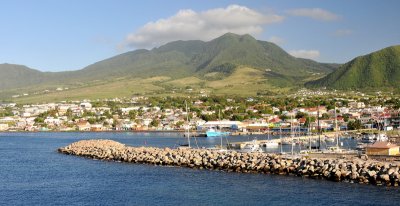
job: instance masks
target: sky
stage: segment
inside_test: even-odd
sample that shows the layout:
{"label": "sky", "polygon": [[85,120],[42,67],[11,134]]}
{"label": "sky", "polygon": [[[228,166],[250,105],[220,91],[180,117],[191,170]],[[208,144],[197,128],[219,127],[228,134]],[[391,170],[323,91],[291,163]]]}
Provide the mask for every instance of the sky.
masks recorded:
{"label": "sky", "polygon": [[208,41],[229,32],[240,34],[250,34],[257,39],[275,43],[294,56],[312,59],[321,62],[344,63],[360,55],[364,55],[389,46],[400,44],[400,0],[351,0],[250,0],[244,1],[216,0],[148,0],[144,1],[116,0],[0,0],[0,63],[20,64],[42,71],[55,71],[78,70],[96,62],[129,51],[142,48],[150,49],[174,40],[199,40]]}

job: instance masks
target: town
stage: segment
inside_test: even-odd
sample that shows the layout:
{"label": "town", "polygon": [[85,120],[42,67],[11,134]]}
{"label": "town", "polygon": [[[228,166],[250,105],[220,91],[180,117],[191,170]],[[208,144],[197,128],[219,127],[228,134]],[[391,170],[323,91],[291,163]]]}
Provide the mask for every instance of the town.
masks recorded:
{"label": "town", "polygon": [[188,124],[192,131],[203,131],[211,127],[217,127],[234,132],[261,132],[272,131],[278,128],[283,129],[295,126],[311,132],[316,130],[327,131],[339,130],[344,131],[362,129],[375,129],[389,131],[398,129],[400,121],[400,103],[398,99],[378,93],[373,95],[368,95],[361,93],[344,94],[309,91],[304,89],[286,97],[250,97],[246,98],[240,97],[203,96],[195,97],[153,97],[137,96],[129,98],[119,98],[99,100],[66,101],[55,103],[33,104],[26,104],[6,103],[0,104],[0,131],[184,131]]}

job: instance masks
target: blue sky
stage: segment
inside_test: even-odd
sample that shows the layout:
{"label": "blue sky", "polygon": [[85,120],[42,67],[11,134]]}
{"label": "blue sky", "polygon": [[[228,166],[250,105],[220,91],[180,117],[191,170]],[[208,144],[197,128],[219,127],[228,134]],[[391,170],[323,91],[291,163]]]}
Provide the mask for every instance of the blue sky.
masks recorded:
{"label": "blue sky", "polygon": [[327,0],[323,1],[311,0],[290,0],[230,1],[226,0],[212,1],[179,0],[173,1],[154,0],[140,1],[118,0],[15,0],[0,0],[0,63],[9,63],[20,64],[43,71],[57,71],[81,69],[86,66],[121,53],[139,48],[151,48],[173,40],[199,39],[207,41],[228,31],[236,33],[249,33],[261,40],[272,41],[295,56],[311,58],[321,62],[345,63],[357,56],[366,54],[388,46],[400,44],[400,11],[400,1],[394,0],[379,1],[345,0]]}

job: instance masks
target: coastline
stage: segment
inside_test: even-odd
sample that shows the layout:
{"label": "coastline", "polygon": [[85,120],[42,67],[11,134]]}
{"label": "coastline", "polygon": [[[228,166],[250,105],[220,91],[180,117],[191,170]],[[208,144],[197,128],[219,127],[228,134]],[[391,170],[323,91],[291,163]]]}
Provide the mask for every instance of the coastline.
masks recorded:
{"label": "coastline", "polygon": [[80,131],[76,130],[72,131],[53,131],[55,130],[47,131],[28,131],[23,130],[19,131],[0,131],[0,135],[2,133],[185,133],[185,131],[181,130],[118,130],[100,131]]}

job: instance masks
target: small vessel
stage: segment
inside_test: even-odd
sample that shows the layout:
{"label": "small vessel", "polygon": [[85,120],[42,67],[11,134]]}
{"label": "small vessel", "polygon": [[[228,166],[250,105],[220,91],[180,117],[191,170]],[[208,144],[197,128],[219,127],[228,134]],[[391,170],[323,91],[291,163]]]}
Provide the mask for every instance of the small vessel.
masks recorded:
{"label": "small vessel", "polygon": [[368,144],[364,143],[357,143],[356,150],[360,151],[364,151],[365,149],[366,146],[367,148]]}
{"label": "small vessel", "polygon": [[252,140],[252,141],[247,143],[243,146],[242,151],[249,152],[258,152],[262,151],[256,139]]}
{"label": "small vessel", "polygon": [[277,142],[270,140],[266,140],[268,141],[263,141],[263,146],[269,148],[277,148],[279,146],[278,142]]}
{"label": "small vessel", "polygon": [[295,145],[295,143],[293,143],[290,139],[284,138],[286,139],[282,139],[281,144],[284,145]]}
{"label": "small vessel", "polygon": [[213,128],[211,128],[206,131],[206,136],[209,137],[215,137],[226,136],[230,135],[230,132],[219,131]]}
{"label": "small vessel", "polygon": [[268,148],[277,148],[279,146],[278,142],[274,141],[270,139],[270,133],[268,130],[268,135],[267,140],[263,141],[263,142],[262,146]]}
{"label": "small vessel", "polygon": [[326,142],[334,143],[335,142],[335,138],[331,138],[327,137],[325,139]]}
{"label": "small vessel", "polygon": [[375,135],[370,133],[367,133],[366,135],[365,133],[361,139],[361,142],[364,143],[371,143],[375,142],[376,138],[375,140]]}
{"label": "small vessel", "polygon": [[380,133],[376,134],[375,140],[378,141],[387,142],[388,140],[388,136],[384,133]]}

